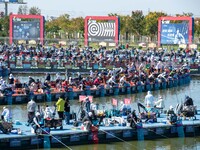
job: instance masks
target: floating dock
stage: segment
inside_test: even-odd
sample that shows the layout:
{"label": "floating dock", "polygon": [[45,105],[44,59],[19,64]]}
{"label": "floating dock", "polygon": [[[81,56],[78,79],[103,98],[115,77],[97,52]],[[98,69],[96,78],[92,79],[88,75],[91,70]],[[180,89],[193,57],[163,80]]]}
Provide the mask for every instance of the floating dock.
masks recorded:
{"label": "floating dock", "polygon": [[[200,114],[196,115],[196,120],[191,120],[187,119],[180,122],[175,125],[171,125],[166,122],[166,115],[162,114],[157,123],[143,123],[141,127],[134,129],[128,126],[122,126],[121,124],[117,125],[107,126],[100,126],[97,132],[98,143],[103,143],[116,142],[122,140],[126,141],[135,140],[143,140],[152,139],[167,138],[178,137],[182,138],[190,136],[191,137],[200,135]],[[14,125],[14,128],[20,128],[23,134],[15,134],[11,133],[7,134],[0,133],[0,149],[32,149],[36,148],[59,147],[66,147],[62,143],[70,147],[71,145],[88,144],[95,143],[93,136],[94,132],[82,130],[82,126],[75,127],[72,125],[63,125],[63,129],[51,129],[49,134],[40,135],[36,135],[33,133],[31,133],[31,126],[27,127],[24,122],[20,125]]]}
{"label": "floating dock", "polygon": [[169,80],[167,83],[166,81],[153,83],[149,84],[133,85],[128,84],[128,85],[122,87],[117,84],[115,85],[111,88],[106,88],[105,85],[102,85],[97,88],[92,88],[89,86],[85,86],[87,87],[83,90],[82,90],[70,88],[69,87],[67,92],[60,91],[58,90],[54,90],[50,92],[46,93],[41,93],[35,92],[31,94],[27,95],[25,94],[15,93],[10,95],[2,96],[0,98],[0,105],[21,104],[27,103],[30,99],[34,99],[37,102],[45,102],[56,101],[62,95],[69,98],[69,100],[79,99],[80,94],[81,95],[90,95],[94,97],[102,97],[107,96],[127,94],[131,94],[149,91],[159,90],[169,88],[186,85],[189,84],[191,79],[189,74],[187,74],[177,79]]}

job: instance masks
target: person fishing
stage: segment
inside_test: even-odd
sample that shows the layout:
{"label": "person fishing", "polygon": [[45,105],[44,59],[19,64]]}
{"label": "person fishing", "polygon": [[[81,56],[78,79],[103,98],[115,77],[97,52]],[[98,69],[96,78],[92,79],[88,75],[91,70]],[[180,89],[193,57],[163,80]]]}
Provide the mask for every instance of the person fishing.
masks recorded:
{"label": "person fishing", "polygon": [[[59,118],[59,119],[64,120],[64,106],[65,104],[64,97],[65,96],[61,95],[56,103],[57,111]],[[63,128],[62,126],[61,129]]]}
{"label": "person fishing", "polygon": [[28,102],[27,106],[28,116],[27,126],[29,126],[32,122],[35,115],[36,109],[37,106],[35,101],[32,99]]}
{"label": "person fishing", "polygon": [[183,118],[188,117],[194,117],[195,115],[196,114],[197,114],[196,106],[194,106],[193,99],[191,97],[187,96],[185,96],[185,98],[184,103],[177,106],[177,112],[183,116],[185,117]]}
{"label": "person fishing", "polygon": [[85,125],[86,130],[90,130],[92,125],[92,112],[88,112],[90,113],[86,114],[82,120],[84,127]]}
{"label": "person fishing", "polygon": [[155,102],[154,108],[157,109],[161,110],[161,111],[165,108],[165,104],[163,99],[162,96],[159,96],[158,100],[156,101]]}
{"label": "person fishing", "polygon": [[51,120],[53,117],[54,112],[53,111],[50,106],[46,105],[46,107],[44,111],[44,119]]}
{"label": "person fishing", "polygon": [[11,114],[9,109],[5,106],[4,105],[3,110],[1,114],[1,119],[6,122],[9,122],[11,117]]}
{"label": "person fishing", "polygon": [[36,112],[35,117],[33,119],[32,126],[34,130],[34,133],[38,134],[37,130],[42,127],[43,123],[43,121],[40,113],[38,112]]}
{"label": "person fishing", "polygon": [[154,107],[155,101],[155,99],[151,92],[152,91],[148,91],[146,96],[145,97],[145,103],[146,107],[152,107],[150,108]]}
{"label": "person fishing", "polygon": [[91,104],[91,103],[88,96],[85,98],[85,103],[86,111],[89,112],[90,112]]}
{"label": "person fishing", "polygon": [[175,114],[173,106],[171,105],[168,111],[167,112],[167,120],[168,120],[170,124],[175,124],[177,121],[177,115]]}
{"label": "person fishing", "polygon": [[131,114],[130,112],[127,117],[127,121],[130,123],[130,127],[135,128],[137,123],[139,120],[139,119],[136,114],[136,110],[133,110]]}

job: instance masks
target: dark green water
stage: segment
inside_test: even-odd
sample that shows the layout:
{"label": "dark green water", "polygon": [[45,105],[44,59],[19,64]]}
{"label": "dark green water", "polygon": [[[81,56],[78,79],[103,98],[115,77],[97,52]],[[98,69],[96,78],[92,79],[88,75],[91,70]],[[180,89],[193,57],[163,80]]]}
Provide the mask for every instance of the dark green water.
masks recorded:
{"label": "dark green water", "polygon": [[[110,143],[108,144],[88,145],[70,146],[71,149],[76,150],[131,150],[144,150],[142,149],[151,150],[196,150],[200,149],[200,137],[180,138],[174,138],[162,137],[162,139],[148,140],[147,140],[140,142],[136,141],[120,142]],[[200,109],[200,95],[199,97],[200,89],[200,78],[193,78],[193,79],[189,85],[163,90],[155,91],[153,91],[153,95],[157,98],[161,95],[163,96],[165,102],[166,110],[171,104],[175,107],[177,103],[179,103],[184,100],[185,95],[191,96],[194,100],[194,104],[197,105],[197,108]],[[111,109],[112,107],[111,102],[112,98],[116,98],[120,101],[124,99],[125,98],[131,98],[131,106],[132,108],[137,110],[136,103],[137,101],[143,102],[145,97],[146,93],[142,93],[138,94],[124,95],[108,97],[100,98],[94,98],[94,103],[99,103],[100,110],[104,104],[106,109]],[[27,119],[26,104],[22,105],[15,105],[11,106],[12,108],[13,117],[13,121],[15,120],[26,121]],[[75,111],[73,112],[78,112],[80,104],[79,104],[77,100],[72,100],[71,102],[70,100],[71,106],[71,110]],[[62,148],[53,148],[50,150],[62,150],[67,149],[64,147]],[[47,103],[42,103],[39,105],[45,106],[46,104]],[[52,102],[48,105],[52,105],[56,102]],[[1,111],[3,106],[0,106]]]}
{"label": "dark green water", "polygon": [[[199,150],[200,148],[200,137],[196,137],[198,138],[170,138],[151,140],[139,141],[129,141],[128,143],[122,142],[118,142],[106,144],[91,145],[75,146],[70,147],[71,149],[76,150]],[[53,150],[64,150],[61,148],[59,149],[50,149]]]}

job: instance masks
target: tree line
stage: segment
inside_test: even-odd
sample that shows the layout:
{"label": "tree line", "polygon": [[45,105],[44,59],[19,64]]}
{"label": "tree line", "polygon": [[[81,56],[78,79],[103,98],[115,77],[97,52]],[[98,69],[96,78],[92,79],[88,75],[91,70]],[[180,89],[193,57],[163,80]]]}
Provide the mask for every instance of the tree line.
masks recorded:
{"label": "tree line", "polygon": [[[155,12],[150,12],[149,11],[147,15],[144,15],[143,11],[139,10],[136,10],[131,12],[131,14],[127,15],[121,15],[113,13],[107,15],[110,16],[118,16],[120,19],[120,33],[121,37],[125,40],[130,40],[130,37],[134,35],[134,36],[136,40],[140,40],[141,37],[144,36],[148,37],[149,42],[150,41],[157,37],[158,27],[158,18],[162,16],[170,16],[166,13],[153,11]],[[46,19],[45,24],[45,36],[46,38],[55,39],[53,38],[60,39],[71,39],[84,38],[84,18],[82,17],[70,18],[70,14],[63,14],[58,17],[57,18],[53,17]],[[8,37],[9,33],[9,16],[5,16],[0,18],[0,37]],[[25,5],[21,5],[18,9],[18,14],[34,14],[39,15],[41,14],[41,10],[37,7],[31,7],[30,9]],[[194,31],[196,36],[200,38],[200,18],[196,17],[194,17],[195,26]],[[176,16],[189,16],[193,17],[193,13],[185,13],[181,14],[176,14]]]}

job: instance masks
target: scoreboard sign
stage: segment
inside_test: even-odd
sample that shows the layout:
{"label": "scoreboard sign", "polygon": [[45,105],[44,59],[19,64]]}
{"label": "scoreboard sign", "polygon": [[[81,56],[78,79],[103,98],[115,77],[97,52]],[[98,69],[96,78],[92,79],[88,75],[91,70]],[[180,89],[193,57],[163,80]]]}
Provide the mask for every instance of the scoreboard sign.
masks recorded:
{"label": "scoreboard sign", "polygon": [[191,17],[184,16],[182,17],[175,17],[168,16],[164,17],[160,17],[158,20],[158,46],[160,46],[162,44],[191,44],[193,39],[194,31],[194,19]]}
{"label": "scoreboard sign", "polygon": [[87,16],[85,19],[85,44],[87,47],[89,41],[90,42],[107,42],[114,43],[118,44],[119,34],[119,21],[118,17],[112,16]]}
{"label": "scoreboard sign", "polygon": [[29,41],[33,40],[38,41],[38,40],[42,43],[43,43],[44,37],[44,17],[40,15],[25,15],[11,14],[10,17],[10,28],[9,39],[10,37],[9,43],[12,44],[13,40],[24,40]]}
{"label": "scoreboard sign", "polygon": [[189,38],[188,34],[189,28],[188,23],[171,23],[163,24],[162,22],[161,35],[161,44],[188,44],[188,36]]}
{"label": "scoreboard sign", "polygon": [[13,39],[21,40],[25,39],[30,40],[28,39],[34,40],[34,39],[36,40],[40,38],[40,22],[38,21],[13,21]]}

